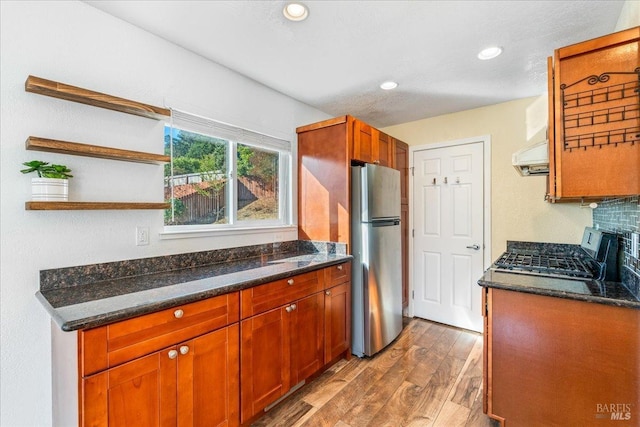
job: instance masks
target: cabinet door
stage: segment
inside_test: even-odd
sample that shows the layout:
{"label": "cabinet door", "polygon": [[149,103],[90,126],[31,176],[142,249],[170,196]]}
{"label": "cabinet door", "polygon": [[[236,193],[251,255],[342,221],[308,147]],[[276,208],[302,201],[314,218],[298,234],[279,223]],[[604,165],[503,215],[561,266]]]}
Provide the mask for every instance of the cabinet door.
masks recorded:
{"label": "cabinet door", "polygon": [[324,296],[322,291],[315,294],[299,300],[292,305],[293,309],[289,313],[292,326],[291,331],[291,384],[294,385],[318,371],[324,364]]}
{"label": "cabinet door", "polygon": [[635,195],[640,193],[640,118],[638,112],[638,88],[640,44],[640,26],[628,30],[556,50],[555,59],[554,99],[555,113],[555,192],[559,198],[598,197]]}
{"label": "cabinet door", "polygon": [[290,375],[290,325],[288,313],[285,307],[281,307],[241,321],[241,422],[244,423],[268,405],[286,393],[291,388]]}
{"label": "cabinet door", "polygon": [[409,301],[408,271],[408,263],[409,229],[409,209],[407,204],[401,204],[401,215],[400,219],[401,227],[401,253],[402,261],[401,259],[402,271],[402,300],[403,308],[408,307]]}
{"label": "cabinet door", "polygon": [[367,124],[355,119],[353,129],[353,159],[368,163],[373,163],[377,160],[378,138],[378,131],[374,128]]}
{"label": "cabinet door", "polygon": [[[351,344],[351,283],[350,281],[331,288],[325,291],[325,317],[324,321],[325,329],[324,333],[325,339],[325,363],[329,363],[344,352],[350,350]],[[349,351],[346,357],[350,357]]]}
{"label": "cabinet door", "polygon": [[111,427],[122,426],[176,426],[177,354],[176,348],[172,347],[149,355],[82,379],[81,388],[81,426],[107,426]]}
{"label": "cabinet door", "polygon": [[394,139],[388,135],[380,131],[377,142],[377,156],[374,162],[383,166],[390,167],[394,168],[396,164],[395,158],[395,154]]}
{"label": "cabinet door", "polygon": [[315,128],[298,134],[298,227],[300,239],[349,243],[350,235],[350,220],[349,216],[350,204],[350,174],[351,126],[346,121],[326,127]]}
{"label": "cabinet door", "polygon": [[394,168],[400,171],[401,179],[401,204],[408,204],[408,185],[409,151],[408,145],[400,140],[394,139],[395,160],[395,164]]}
{"label": "cabinet door", "polygon": [[236,324],[207,334],[177,346],[179,354],[178,359],[178,421],[177,425],[186,427],[235,426],[239,425],[239,326]]}

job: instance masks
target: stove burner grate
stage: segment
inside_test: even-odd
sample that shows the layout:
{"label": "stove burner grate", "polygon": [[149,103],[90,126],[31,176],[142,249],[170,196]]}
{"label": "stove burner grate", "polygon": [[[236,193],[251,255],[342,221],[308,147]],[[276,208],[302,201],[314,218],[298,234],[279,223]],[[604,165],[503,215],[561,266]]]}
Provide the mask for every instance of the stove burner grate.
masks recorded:
{"label": "stove burner grate", "polygon": [[570,256],[547,254],[527,254],[515,252],[506,252],[495,262],[494,267],[515,271],[531,272],[541,274],[549,274],[566,276],[580,278],[597,278],[599,275],[596,269],[591,266],[588,260]]}

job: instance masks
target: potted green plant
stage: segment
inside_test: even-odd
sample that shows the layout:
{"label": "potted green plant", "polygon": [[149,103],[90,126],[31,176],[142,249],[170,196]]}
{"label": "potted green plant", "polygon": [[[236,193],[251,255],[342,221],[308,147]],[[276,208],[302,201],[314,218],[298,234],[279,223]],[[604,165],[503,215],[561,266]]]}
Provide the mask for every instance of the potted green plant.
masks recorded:
{"label": "potted green plant", "polygon": [[74,176],[70,174],[71,170],[67,166],[63,165],[50,164],[39,160],[33,160],[22,164],[29,168],[19,171],[25,173],[37,172],[38,177],[32,178],[32,200],[37,201],[68,201],[68,179]]}

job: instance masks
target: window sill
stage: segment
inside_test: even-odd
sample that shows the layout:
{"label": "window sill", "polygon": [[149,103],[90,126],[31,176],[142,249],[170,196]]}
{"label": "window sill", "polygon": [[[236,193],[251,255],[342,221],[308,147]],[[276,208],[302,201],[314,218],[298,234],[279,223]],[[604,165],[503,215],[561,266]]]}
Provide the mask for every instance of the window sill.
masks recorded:
{"label": "window sill", "polygon": [[208,237],[222,237],[246,235],[252,235],[275,234],[274,241],[283,240],[291,240],[285,238],[284,233],[297,232],[297,225],[287,225],[285,226],[273,226],[251,227],[238,227],[218,229],[179,230],[167,230],[168,227],[165,227],[164,231],[159,234],[161,240]]}

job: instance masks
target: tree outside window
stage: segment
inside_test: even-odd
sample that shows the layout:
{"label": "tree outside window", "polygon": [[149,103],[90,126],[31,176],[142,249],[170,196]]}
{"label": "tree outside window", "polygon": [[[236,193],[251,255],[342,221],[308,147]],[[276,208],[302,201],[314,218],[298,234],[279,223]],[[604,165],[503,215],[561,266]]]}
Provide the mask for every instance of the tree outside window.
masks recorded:
{"label": "tree outside window", "polygon": [[[203,225],[208,224],[218,226],[234,222],[275,221],[280,220],[280,152],[240,143],[235,143],[226,139],[166,126],[165,131],[165,153],[172,156],[172,164],[165,167],[165,199],[173,204],[165,213],[165,225]],[[235,170],[236,180],[230,173]],[[232,152],[236,153],[235,158],[231,159]]]}

